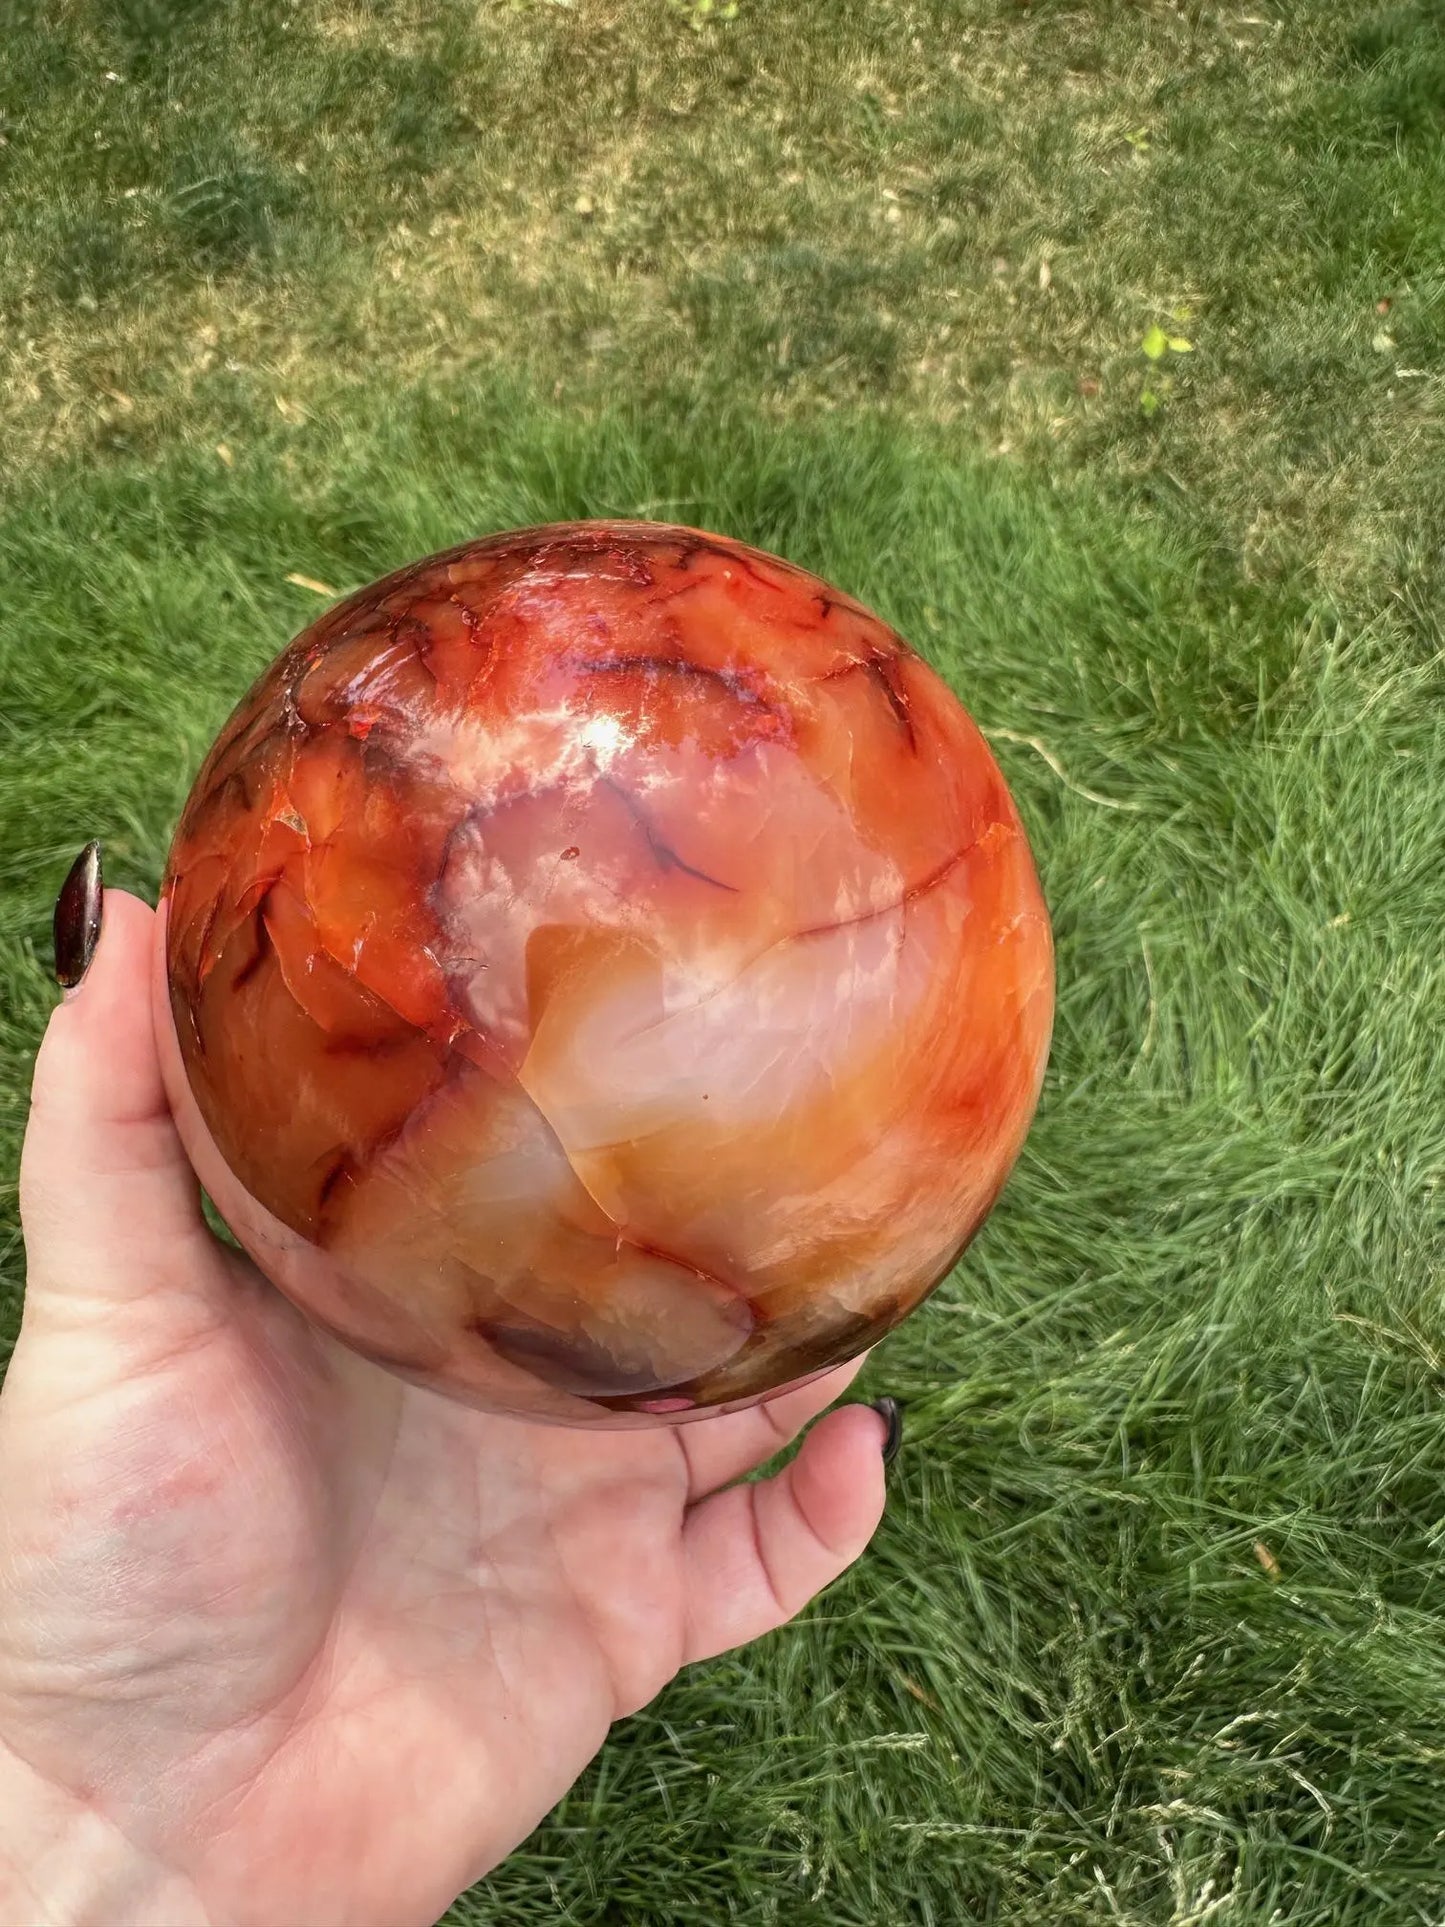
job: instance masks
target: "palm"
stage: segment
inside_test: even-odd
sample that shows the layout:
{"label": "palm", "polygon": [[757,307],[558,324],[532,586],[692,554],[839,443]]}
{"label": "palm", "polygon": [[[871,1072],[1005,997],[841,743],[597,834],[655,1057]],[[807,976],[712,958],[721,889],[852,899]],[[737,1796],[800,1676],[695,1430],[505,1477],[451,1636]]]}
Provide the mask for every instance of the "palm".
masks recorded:
{"label": "palm", "polygon": [[[77,1311],[74,1292],[36,1293],[0,1408],[0,1737],[52,1784],[102,1796],[206,1894],[244,1894],[243,1919],[426,1921],[534,1827],[600,1745],[612,1720],[646,1703],[682,1665],[777,1625],[847,1561],[858,1499],[839,1480],[876,1477],[876,1421],[835,1414],[782,1480],[720,1492],[840,1391],[851,1368],[759,1411],[674,1430],[584,1435],[480,1415],[403,1384],[324,1339],[203,1226],[193,1217],[145,1238],[146,1288],[120,1318]],[[152,1114],[131,1150],[149,1175],[177,1156],[168,1118]]]}

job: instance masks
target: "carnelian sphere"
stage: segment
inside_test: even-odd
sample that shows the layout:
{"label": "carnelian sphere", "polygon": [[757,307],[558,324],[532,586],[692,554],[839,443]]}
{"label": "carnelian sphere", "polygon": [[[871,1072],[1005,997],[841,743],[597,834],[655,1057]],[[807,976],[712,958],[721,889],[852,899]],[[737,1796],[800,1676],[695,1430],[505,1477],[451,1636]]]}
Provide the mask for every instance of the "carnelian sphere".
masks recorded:
{"label": "carnelian sphere", "polygon": [[202,767],[177,829],[163,891],[167,939],[157,1001],[168,1089],[191,1158],[222,1214],[265,1273],[320,1326],[404,1376],[490,1409],[581,1425],[671,1422],[749,1403],[856,1355],[913,1309],[949,1270],[996,1198],[1029,1126],[1045,1063],[1054,1002],[1050,929],[1026,838],[988,746],[948,687],[876,615],[809,573],[741,543],[680,527],[601,521],[508,532],[419,562],[346,599],[295,639],[240,703]]}

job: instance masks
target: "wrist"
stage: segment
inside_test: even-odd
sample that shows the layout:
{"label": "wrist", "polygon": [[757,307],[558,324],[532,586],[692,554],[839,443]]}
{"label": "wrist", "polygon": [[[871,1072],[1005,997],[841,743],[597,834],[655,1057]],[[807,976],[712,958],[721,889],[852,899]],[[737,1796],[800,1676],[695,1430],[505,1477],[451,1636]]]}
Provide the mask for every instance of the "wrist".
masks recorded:
{"label": "wrist", "polygon": [[53,1786],[0,1746],[0,1927],[211,1927],[192,1886],[132,1844],[113,1821],[80,1800]]}

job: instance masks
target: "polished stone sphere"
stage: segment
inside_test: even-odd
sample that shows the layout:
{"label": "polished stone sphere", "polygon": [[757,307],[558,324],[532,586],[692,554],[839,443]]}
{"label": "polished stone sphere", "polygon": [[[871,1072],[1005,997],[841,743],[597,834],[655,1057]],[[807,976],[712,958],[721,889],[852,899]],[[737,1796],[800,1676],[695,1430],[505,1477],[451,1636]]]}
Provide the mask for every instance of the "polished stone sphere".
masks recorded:
{"label": "polished stone sphere", "polygon": [[497,1411],[579,1425],[661,1423],[749,1403],[858,1354],[914,1308],[948,1272],[994,1202],[1024,1138],[1040,1089],[1054,1005],[1050,927],[1022,826],[986,743],[946,684],[874,614],[813,575],[736,541],[672,526],[601,521],[508,532],[414,564],[347,598],[294,640],[242,700],[204,763],[175,834],[162,896],[167,925],[158,1011],[170,1098],[201,1181],[259,1267],[315,1321],[367,1356],[425,1385]]}

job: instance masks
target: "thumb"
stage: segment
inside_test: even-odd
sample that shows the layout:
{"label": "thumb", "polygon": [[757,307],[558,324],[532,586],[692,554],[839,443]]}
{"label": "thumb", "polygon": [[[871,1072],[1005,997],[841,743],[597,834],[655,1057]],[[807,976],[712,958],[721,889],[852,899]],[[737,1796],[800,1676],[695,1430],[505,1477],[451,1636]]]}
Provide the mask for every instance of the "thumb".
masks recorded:
{"label": "thumb", "polygon": [[156,1048],[150,981],[159,929],[154,911],[128,892],[101,891],[98,846],[88,846],[68,879],[57,921],[59,948],[68,948],[61,925],[67,903],[99,926],[99,939],[82,981],[53,1012],[36,1059],[20,1173],[20,1207],[27,1254],[27,1307],[97,1316],[117,1303],[195,1293],[200,1278],[216,1270],[217,1246],[201,1215],[199,1187],[171,1118]]}

